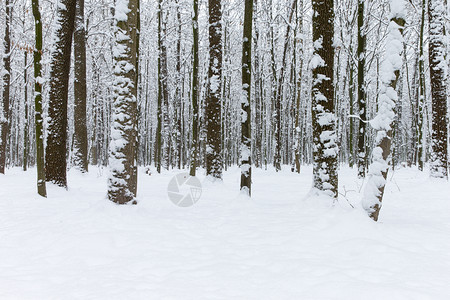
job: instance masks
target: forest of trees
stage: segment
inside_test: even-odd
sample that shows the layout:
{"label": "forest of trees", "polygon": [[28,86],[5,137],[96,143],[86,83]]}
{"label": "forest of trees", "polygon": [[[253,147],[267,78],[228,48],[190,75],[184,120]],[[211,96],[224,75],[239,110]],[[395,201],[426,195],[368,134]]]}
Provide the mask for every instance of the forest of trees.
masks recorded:
{"label": "forest of trees", "polygon": [[67,188],[67,170],[72,167],[87,173],[89,165],[108,166],[110,170],[107,195],[110,200],[120,204],[136,203],[139,166],[151,167],[157,173],[173,168],[188,168],[193,177],[201,166],[212,180],[222,180],[224,171],[234,164],[241,167],[240,191],[251,196],[252,168],[284,168],[300,173],[302,165],[313,164],[313,192],[338,199],[338,169],[343,163],[355,168],[361,181],[367,177],[362,204],[372,219],[377,221],[389,169],[404,166],[430,171],[431,177],[448,178],[449,109],[447,87],[449,83],[447,33],[450,29],[448,8],[443,0],[283,0],[250,0],[240,1],[204,0],[49,0],[5,0],[0,7],[0,22],[3,33],[1,51],[0,173],[8,173],[7,167],[36,167],[38,194],[46,196],[45,181]]}

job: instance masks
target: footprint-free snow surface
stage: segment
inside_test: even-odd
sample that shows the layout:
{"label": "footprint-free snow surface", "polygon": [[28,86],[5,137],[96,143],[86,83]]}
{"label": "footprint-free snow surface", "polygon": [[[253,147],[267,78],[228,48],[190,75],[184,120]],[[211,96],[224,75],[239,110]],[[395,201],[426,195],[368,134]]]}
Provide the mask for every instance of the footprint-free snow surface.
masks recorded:
{"label": "footprint-free snow surface", "polygon": [[355,299],[359,300],[430,299],[450,299],[450,184],[446,181],[429,179],[428,174],[412,169],[401,169],[389,174],[386,192],[379,222],[375,223],[366,216],[360,205],[362,180],[356,179],[356,170],[344,168],[340,171],[340,199],[335,204],[320,198],[307,197],[311,187],[312,169],[304,166],[301,174],[290,173],[288,166],[281,172],[254,170],[252,199],[238,195],[239,171],[236,167],[224,173],[224,183],[212,183],[199,174],[203,187],[201,199],[192,207],[177,207],[167,197],[167,186],[171,178],[181,171],[168,171],[148,176],[142,169],[139,174],[138,205],[118,206],[105,198],[107,171],[92,167],[89,174],[68,173],[69,190],[48,185],[48,198],[41,198],[35,194],[35,169],[25,172],[18,169],[10,169],[0,177],[0,299],[245,299]]}

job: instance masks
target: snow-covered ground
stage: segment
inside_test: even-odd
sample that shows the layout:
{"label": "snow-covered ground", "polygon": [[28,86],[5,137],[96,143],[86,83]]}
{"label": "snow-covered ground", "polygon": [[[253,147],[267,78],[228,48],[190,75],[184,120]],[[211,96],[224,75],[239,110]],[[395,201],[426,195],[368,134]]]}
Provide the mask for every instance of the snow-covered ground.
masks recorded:
{"label": "snow-covered ground", "polygon": [[450,299],[450,184],[445,181],[428,179],[428,175],[413,169],[402,169],[390,174],[379,223],[375,223],[368,218],[360,206],[360,182],[356,178],[356,171],[346,168],[340,171],[340,192],[346,195],[333,205],[319,199],[305,199],[311,186],[311,167],[304,167],[300,175],[291,173],[288,167],[279,173],[254,169],[253,197],[249,199],[238,195],[239,171],[236,167],[225,173],[224,183],[211,183],[199,176],[203,184],[203,196],[197,204],[188,208],[177,207],[167,198],[167,184],[178,171],[168,171],[160,175],[146,175],[142,169],[139,175],[138,205],[118,206],[106,200],[106,171],[92,167],[91,172],[84,176],[72,170],[69,174],[69,191],[49,185],[47,200],[35,195],[35,169],[23,173],[20,169],[7,170],[7,176],[0,176],[0,299],[246,299],[378,299],[421,299]]}

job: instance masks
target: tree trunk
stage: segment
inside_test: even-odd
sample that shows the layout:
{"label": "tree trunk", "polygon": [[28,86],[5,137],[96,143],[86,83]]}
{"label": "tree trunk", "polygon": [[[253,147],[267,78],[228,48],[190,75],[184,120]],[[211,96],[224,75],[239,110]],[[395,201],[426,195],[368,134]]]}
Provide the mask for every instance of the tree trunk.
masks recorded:
{"label": "tree trunk", "polygon": [[198,101],[198,92],[199,92],[198,75],[199,60],[198,53],[199,42],[198,23],[198,0],[193,0],[193,9],[194,13],[192,22],[193,34],[193,59],[192,82],[192,124],[192,141],[190,159],[190,175],[195,177],[198,161],[199,140],[198,127],[199,110]]}
{"label": "tree trunk", "polygon": [[[349,112],[351,116],[354,115],[354,69],[353,64],[351,60],[351,58],[349,58],[348,69],[349,67]],[[356,161],[354,153],[354,138],[355,126],[354,124],[355,122],[353,118],[349,118],[349,153],[350,151],[349,166],[353,167]],[[349,53],[352,53],[351,49]]]}
{"label": "tree trunk", "polygon": [[136,204],[133,200],[136,195],[137,178],[136,165],[137,130],[136,126],[137,122],[137,94],[138,40],[139,15],[138,14],[139,0],[117,0],[115,12],[116,28],[116,44],[114,48],[114,93],[113,97],[114,101],[114,108],[111,133],[110,162],[111,173],[108,182],[108,199],[119,204],[125,204],[131,201]]}
{"label": "tree trunk", "polygon": [[177,0],[177,21],[178,25],[177,40],[177,60],[176,67],[177,77],[176,93],[175,124],[176,128],[175,132],[176,150],[176,156],[175,160],[178,168],[181,169],[182,145],[182,138],[183,140],[182,131],[182,123],[183,117],[182,104],[183,86],[180,82],[184,82],[181,72],[181,60],[182,52],[181,54],[182,26],[180,7],[180,2]]}
{"label": "tree trunk", "polygon": [[241,177],[240,190],[250,196],[251,194],[251,116],[251,57],[253,12],[253,0],[245,0],[244,22],[242,52],[242,84],[241,107],[241,156]]}
{"label": "tree trunk", "polygon": [[[382,77],[381,94],[379,98],[378,109],[378,114],[371,122],[372,127],[377,131],[375,146],[372,153],[372,162],[369,168],[369,179],[365,189],[362,205],[372,219],[377,221],[381,207],[389,165],[388,159],[391,152],[392,134],[392,128],[395,118],[395,107],[398,96],[396,89],[402,66],[403,33],[405,22],[403,14],[404,6],[397,3],[391,6],[391,13],[392,17],[389,24],[386,45],[385,59],[381,67]],[[398,0],[390,0],[393,2]]]}
{"label": "tree trunk", "polygon": [[88,144],[86,120],[86,99],[87,95],[86,86],[86,33],[84,21],[84,0],[76,0],[76,10],[74,36],[74,73],[75,77],[74,86],[74,165],[82,172],[88,172]]}
{"label": "tree trunk", "polygon": [[423,131],[424,109],[424,102],[426,98],[425,76],[424,63],[424,34],[425,20],[426,0],[422,0],[422,8],[420,29],[419,40],[419,96],[417,108],[417,129],[418,155],[418,168],[422,171],[424,167],[424,150]]}
{"label": "tree trunk", "polygon": [[358,177],[363,178],[365,177],[366,169],[365,171],[367,157],[366,154],[366,144],[365,140],[366,134],[366,94],[364,85],[366,53],[366,30],[364,22],[364,0],[358,0],[358,45],[357,49],[358,69],[358,105],[359,109],[358,113],[360,119],[358,123],[359,124],[358,137],[358,153],[357,157]]}
{"label": "tree trunk", "polygon": [[333,1],[323,0],[313,0],[312,4],[313,8],[313,38],[314,48],[313,57],[311,63],[313,74],[312,98],[313,136],[313,166],[314,188],[328,196],[337,199],[338,195],[338,176],[337,172],[338,160],[338,147],[336,143],[336,134],[334,110],[334,48],[333,44],[334,30],[334,5]]}
{"label": "tree trunk", "polygon": [[[301,164],[301,156],[300,141],[301,137],[300,118],[300,106],[302,93],[303,67],[303,60],[304,62],[303,53],[304,42],[303,31],[303,0],[300,0],[296,8],[296,20],[298,28],[296,29],[300,31],[300,52],[298,56],[300,61],[298,73],[296,82],[295,107],[295,121],[294,142],[295,140],[294,149],[294,159],[295,171],[300,174]],[[300,15],[297,14],[300,9]],[[298,37],[293,37],[296,39]],[[296,51],[296,49],[293,50]]]}
{"label": "tree trunk", "polygon": [[223,166],[222,161],[221,136],[221,108],[222,96],[221,94],[222,78],[222,13],[221,0],[209,0],[209,6],[209,68],[208,75],[209,79],[208,86],[208,93],[205,105],[206,129],[206,170],[207,176],[217,179],[221,179]]}
{"label": "tree trunk", "polygon": [[66,159],[67,145],[67,113],[68,85],[70,65],[72,38],[74,27],[75,12],[76,0],[61,0],[57,13],[56,41],[52,53],[52,57],[50,79],[49,106],[48,111],[49,120],[48,125],[48,133],[46,151],[46,180],[54,183],[62,187],[67,187],[66,169],[67,163]]}
{"label": "tree trunk", "polygon": [[28,74],[27,70],[28,58],[27,51],[25,51],[24,54],[24,110],[25,108],[24,114],[25,118],[24,120],[23,143],[23,170],[26,171],[28,167],[29,145],[29,121],[28,116],[29,110],[28,105],[29,107],[28,100]]}
{"label": "tree trunk", "polygon": [[4,68],[3,75],[2,111],[0,117],[1,130],[0,153],[0,173],[3,174],[5,173],[7,144],[10,119],[10,96],[11,74],[11,50],[10,27],[12,11],[11,6],[10,0],[5,0],[5,20],[4,43],[3,68]]}
{"label": "tree trunk", "polygon": [[34,89],[35,111],[35,128],[36,150],[37,183],[37,190],[39,195],[46,198],[46,186],[45,171],[44,150],[43,138],[42,95],[42,86],[43,82],[41,68],[42,46],[42,28],[41,15],[39,9],[39,4],[38,0],[32,0],[32,7],[35,24],[35,39],[34,62],[34,76],[35,80]]}
{"label": "tree trunk", "polygon": [[168,71],[167,40],[167,15],[165,15],[162,6],[160,7],[161,12],[159,13],[161,25],[160,30],[160,49],[159,53],[160,59],[160,81],[162,97],[162,121],[163,123],[161,151],[161,163],[168,171],[170,164],[171,132],[170,123],[169,97],[168,82],[169,78]]}
{"label": "tree trunk", "polygon": [[447,134],[448,136],[447,119],[447,105],[446,82],[446,62],[445,58],[446,52],[445,41],[446,37],[445,32],[445,21],[444,17],[446,11],[444,2],[440,0],[429,0],[428,4],[429,18],[429,53],[430,73],[431,87],[432,109],[432,145],[431,168],[431,177],[437,177],[448,178],[448,155],[447,151],[448,145]]}

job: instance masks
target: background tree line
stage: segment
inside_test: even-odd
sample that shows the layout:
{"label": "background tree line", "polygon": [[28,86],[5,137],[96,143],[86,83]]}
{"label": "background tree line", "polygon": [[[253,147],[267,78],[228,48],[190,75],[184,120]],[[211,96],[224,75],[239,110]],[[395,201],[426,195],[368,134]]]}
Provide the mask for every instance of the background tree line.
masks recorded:
{"label": "background tree line", "polygon": [[[381,128],[370,124],[379,114],[388,87],[397,93],[390,103],[394,115],[386,134],[391,144],[385,160],[394,168],[400,165],[424,167],[430,161],[433,177],[447,177],[448,162],[447,48],[445,44],[448,10],[442,1],[432,0],[391,1],[269,0],[238,1],[202,0],[114,1],[100,0],[18,1],[5,0],[0,10],[0,21],[4,26],[0,85],[2,89],[0,172],[5,173],[5,167],[41,165],[41,177],[63,186],[67,186],[66,169],[73,166],[86,173],[89,165],[112,165],[113,174],[110,178],[110,199],[122,203],[135,197],[137,166],[155,166],[157,172],[171,168],[189,168],[193,176],[197,167],[204,167],[211,177],[221,179],[222,171],[233,165],[240,165],[242,170],[241,187],[251,193],[251,167],[301,170],[301,165],[315,163],[314,186],[337,198],[337,167],[344,163],[358,168],[358,177],[365,177],[373,160],[371,155],[381,141],[378,137]],[[401,46],[393,71],[395,82],[387,80],[385,61],[391,54],[389,41],[401,41]],[[400,25],[400,37],[392,28]],[[38,26],[42,27],[40,50]],[[37,117],[42,110],[42,120]]]}

